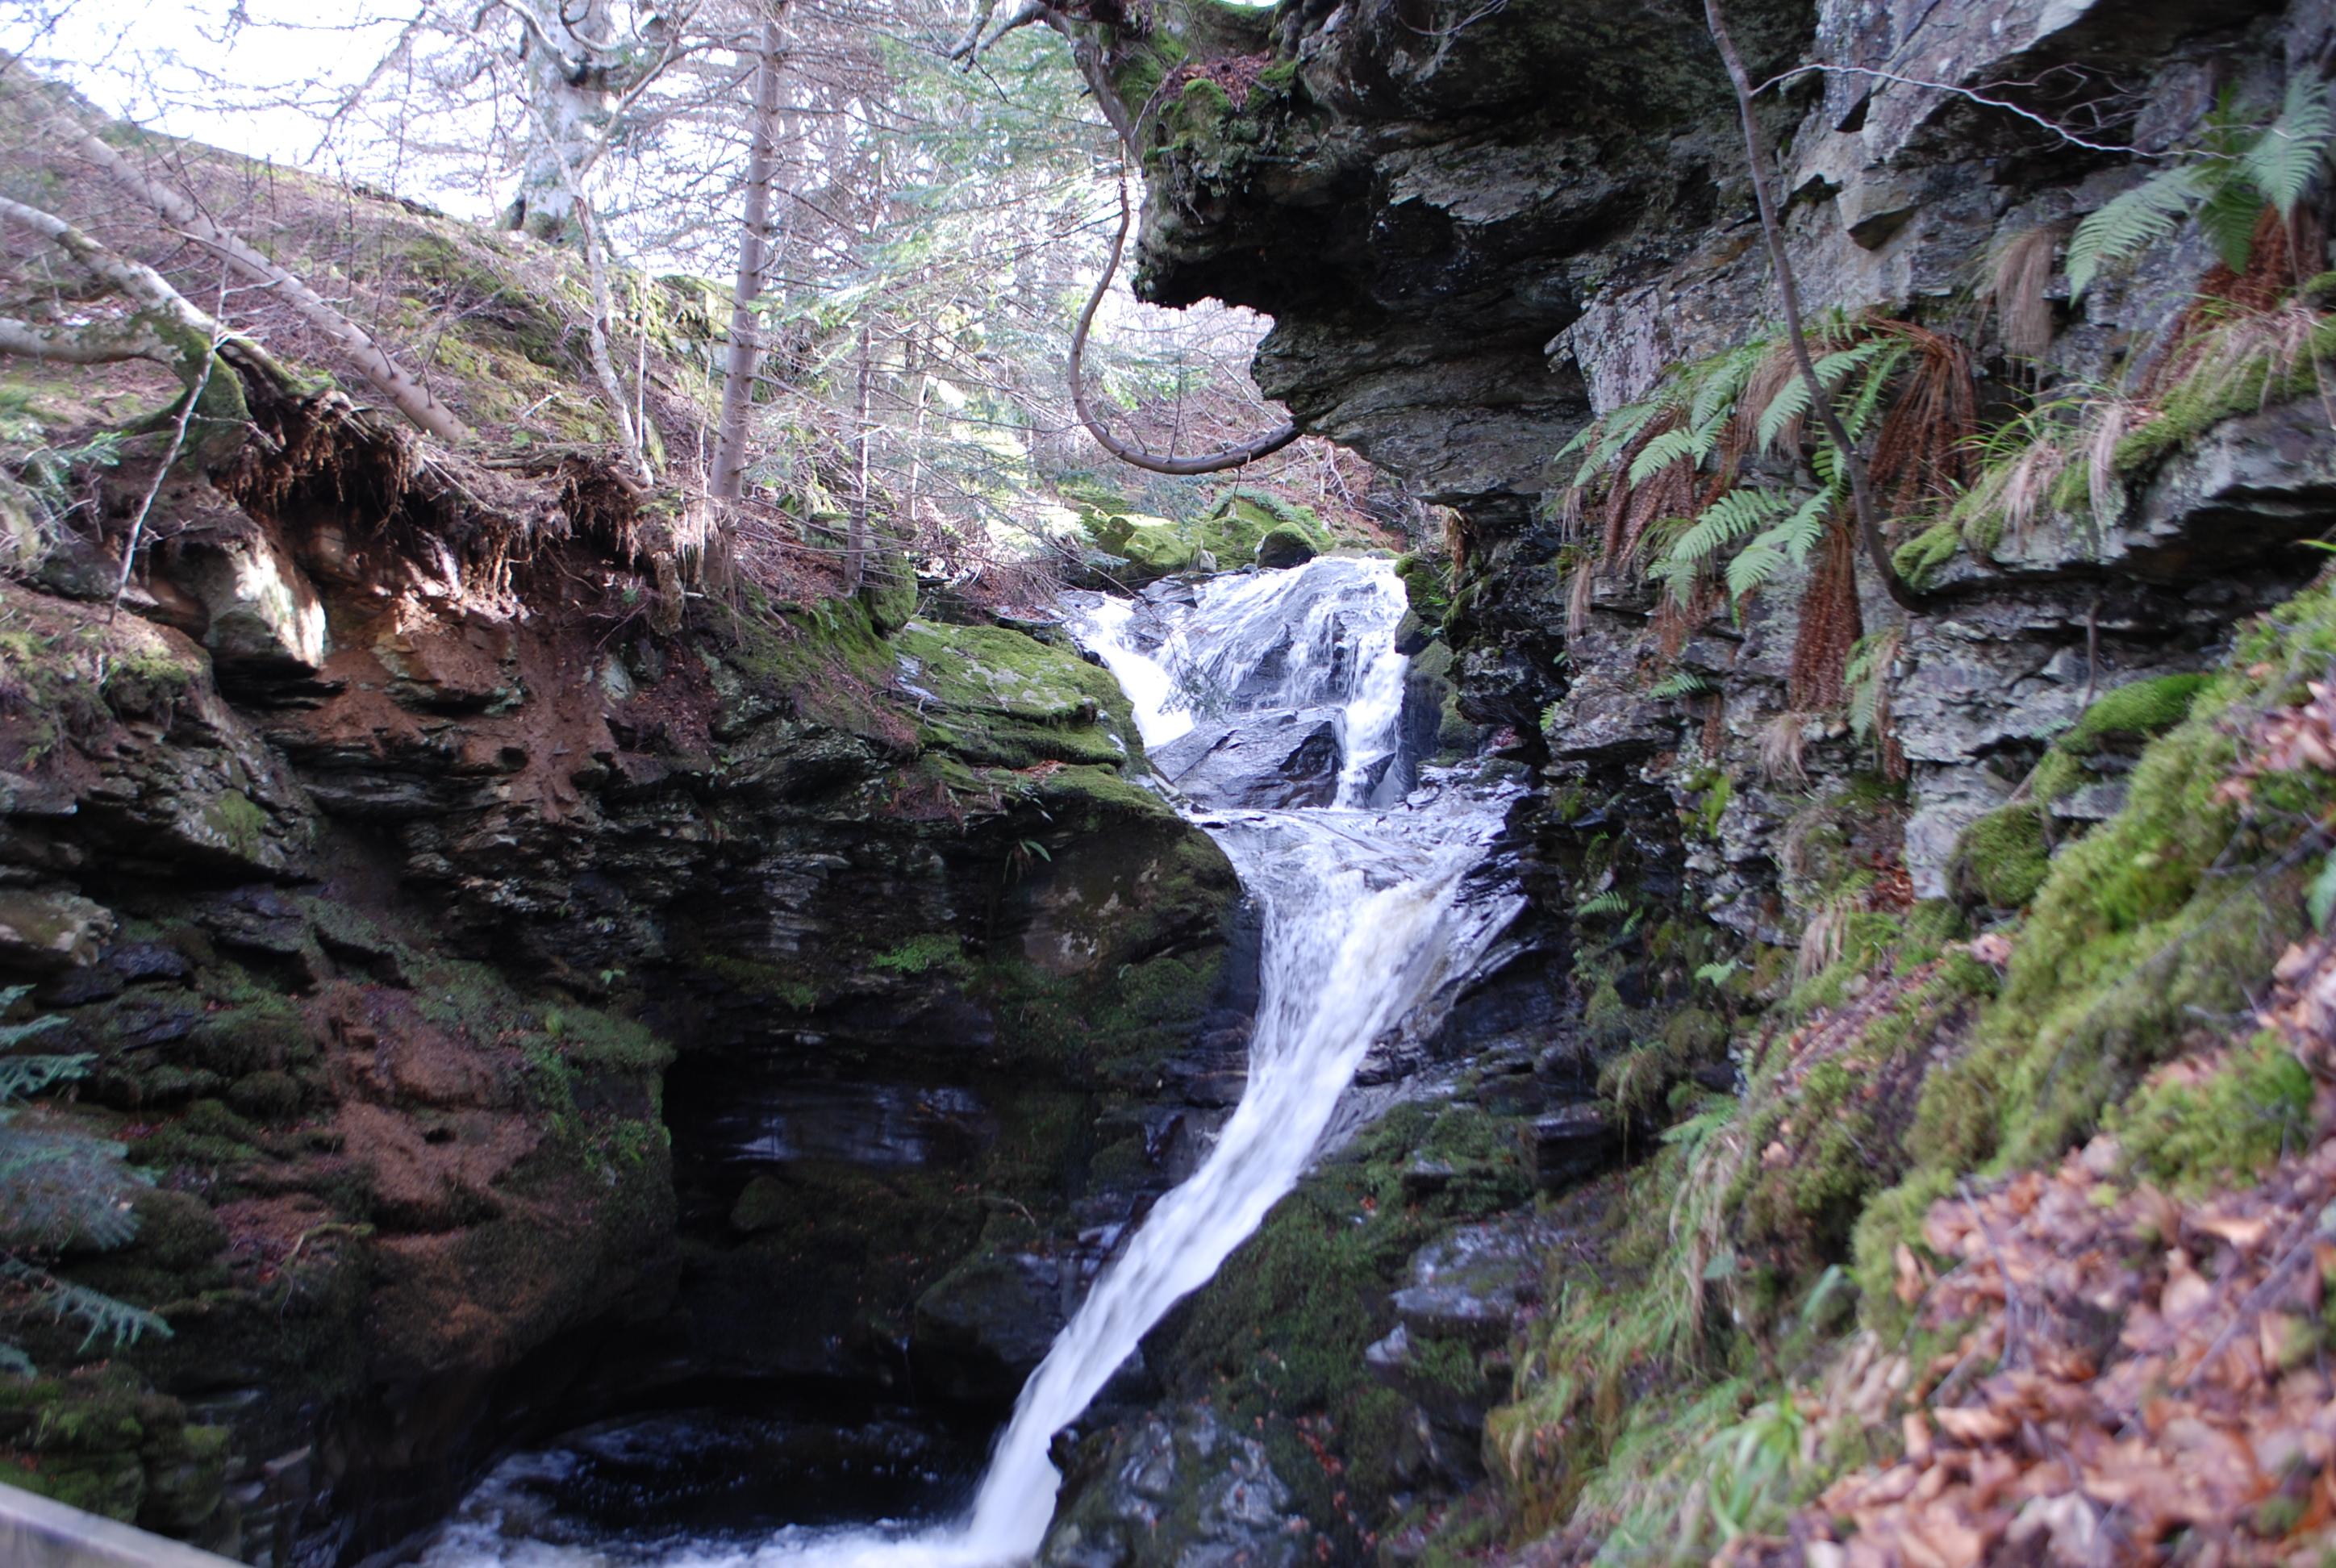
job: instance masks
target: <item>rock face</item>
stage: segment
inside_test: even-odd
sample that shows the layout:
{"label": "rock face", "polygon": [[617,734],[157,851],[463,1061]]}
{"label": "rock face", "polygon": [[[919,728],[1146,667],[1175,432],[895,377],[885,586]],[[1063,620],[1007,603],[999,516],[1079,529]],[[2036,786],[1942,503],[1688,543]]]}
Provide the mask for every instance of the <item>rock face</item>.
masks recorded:
{"label": "rock face", "polygon": [[[1890,541],[1928,598],[1906,615],[1862,561],[1845,566],[1830,604],[1833,681],[1812,683],[1801,648],[1825,565],[1817,555],[1740,598],[1716,588],[1681,611],[1638,559],[1607,560],[1601,496],[1567,501],[1582,455],[1564,449],[1598,417],[1680,387],[1679,370],[1775,333],[1777,309],[1729,93],[1698,4],[1343,2],[1292,5],[1239,26],[1205,6],[1119,12],[1085,34],[1150,135],[1139,289],[1169,306],[1212,297],[1273,315],[1256,374],[1305,427],[1354,447],[1455,514],[1441,563],[1423,562],[1404,648],[1457,687],[1406,705],[1406,733],[1490,746],[1533,779],[1504,852],[1534,908],[1444,1031],[1454,1052],[1531,1063],[1531,1075],[1481,1076],[1468,1096],[1513,1125],[1543,1190],[1567,1194],[1661,1126],[1663,1096],[1735,1087],[1725,996],[1783,997],[1811,921],[1955,924],[2012,911],[2034,894],[2055,850],[2124,800],[2136,745],[2093,733],[2158,734],[2245,618],[2290,597],[2318,566],[2296,543],[2336,517],[2327,410],[2297,383],[2261,398],[2182,401],[2168,355],[2202,290],[2239,287],[2191,226],[2073,297],[2054,249],[2074,222],[2195,141],[2218,94],[2267,121],[2290,79],[2319,78],[2336,18],[2322,2],[1732,3],[1726,11],[1756,80],[1817,64],[1763,97],[1781,162],[1788,248],[1806,307],[1955,337],[1971,355],[1961,382],[1999,416],[2042,390],[2122,386],[2146,433],[2107,436],[2091,485],[2083,456],[2017,526],[1975,528],[1924,511]],[[1477,1369],[1425,1345],[1388,1266],[1368,1339],[1373,1367],[1431,1452],[1472,1454]],[[2138,160],[2085,148],[1956,90],[1974,88],[2073,125],[2083,88],[2116,80]],[[1261,1236],[1193,1309],[1270,1336],[1290,1326],[1254,1281],[1287,1241]],[[2042,247],[2041,342],[2020,339],[1971,291],[2008,253]],[[1412,1450],[1384,1472],[1400,1506],[1462,1485]],[[1164,1329],[1145,1361],[1174,1388],[1194,1350]],[[1444,1193],[1443,1161],[1422,1156],[1411,1191]],[[1377,1439],[1329,1444],[1355,1477]],[[1284,1209],[1345,1189],[1325,1173]]]}
{"label": "rock face", "polygon": [[434,1522],[510,1438],[699,1385],[760,1380],[776,1399],[911,1398],[995,1420],[1132,1217],[1184,1170],[1222,1096],[1202,1086],[1245,1034],[1256,956],[1222,853],[1141,787],[1142,745],[1114,684],[1068,649],[999,626],[925,623],[880,572],[866,591],[691,624],[577,604],[565,583],[620,579],[653,600],[658,578],[591,537],[543,543],[527,570],[484,567],[385,518],[326,506],[292,480],[251,494],[196,547],[162,552],[135,598],[155,619],[0,585],[0,984],[30,983],[55,1049],[95,1057],[66,1125],[122,1141],[156,1179],[128,1247],[58,1259],[59,1275],[159,1312],[171,1333],[124,1347],[100,1368],[63,1325],[23,1337],[43,1376],[0,1391],[0,1462],[42,1490],[269,1565],[356,1560]]}

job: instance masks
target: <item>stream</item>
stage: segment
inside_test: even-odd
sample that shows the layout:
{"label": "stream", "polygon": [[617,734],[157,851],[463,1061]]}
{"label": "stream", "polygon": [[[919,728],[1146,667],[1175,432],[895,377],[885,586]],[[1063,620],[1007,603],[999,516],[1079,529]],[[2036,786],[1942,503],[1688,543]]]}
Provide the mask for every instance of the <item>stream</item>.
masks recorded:
{"label": "stream", "polygon": [[1160,1201],[1106,1268],[1021,1392],[978,1485],[933,1515],[851,1523],[852,1476],[925,1482],[945,1495],[946,1466],[901,1443],[842,1456],[815,1489],[830,1507],[793,1509],[789,1524],[769,1524],[770,1472],[749,1469],[727,1492],[751,1495],[725,1520],[704,1511],[644,1518],[647,1482],[592,1503],[595,1477],[655,1474],[657,1455],[687,1466],[698,1446],[751,1466],[773,1450],[735,1436],[736,1424],[616,1423],[506,1460],[476,1489],[419,1560],[423,1568],[562,1568],[636,1563],[676,1568],[971,1568],[1027,1560],[1042,1544],[1061,1481],[1047,1455],[1052,1435],[1079,1416],[1175,1301],[1203,1284],[1301,1175],[1369,1047],[1390,1033],[1424,1033],[1519,907],[1514,894],[1469,885],[1502,820],[1509,793],[1454,770],[1422,769],[1402,745],[1406,659],[1393,646],[1406,598],[1388,561],[1332,556],[1285,571],[1254,571],[1162,585],[1135,599],[1075,593],[1065,607],[1072,630],[1128,691],[1150,759],[1182,794],[1183,808],[1224,850],[1264,918],[1260,989],[1245,1093],[1197,1170]]}

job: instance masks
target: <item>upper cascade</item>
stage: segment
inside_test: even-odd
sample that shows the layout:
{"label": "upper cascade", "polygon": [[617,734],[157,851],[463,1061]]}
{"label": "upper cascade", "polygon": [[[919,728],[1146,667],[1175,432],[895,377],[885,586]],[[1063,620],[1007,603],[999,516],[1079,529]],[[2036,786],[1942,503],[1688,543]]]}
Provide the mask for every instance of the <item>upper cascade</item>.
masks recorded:
{"label": "upper cascade", "polygon": [[1301,569],[1164,581],[1134,599],[1091,597],[1082,636],[1127,691],[1153,766],[1199,807],[1389,806],[1401,800],[1416,779],[1416,760],[1402,756],[1402,715],[1407,659],[1394,646],[1407,599],[1391,562],[1371,558],[1320,558]]}

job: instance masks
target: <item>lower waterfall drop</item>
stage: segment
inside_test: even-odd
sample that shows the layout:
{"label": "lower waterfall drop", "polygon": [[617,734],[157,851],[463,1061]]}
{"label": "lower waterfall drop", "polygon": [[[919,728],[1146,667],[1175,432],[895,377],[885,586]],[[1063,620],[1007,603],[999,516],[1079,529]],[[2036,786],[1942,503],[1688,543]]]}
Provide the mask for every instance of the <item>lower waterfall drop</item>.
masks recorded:
{"label": "lower waterfall drop", "polygon": [[[1264,919],[1260,998],[1245,1093],[1197,1171],[1160,1200],[1095,1283],[1023,1389],[967,1515],[943,1526],[791,1526],[757,1544],[672,1544],[657,1554],[539,1555],[507,1539],[490,1479],[423,1560],[423,1568],[649,1561],[673,1568],[980,1568],[1027,1561],[1042,1547],[1061,1482],[1047,1452],[1053,1434],[1077,1417],[1175,1301],[1203,1284],[1300,1177],[1369,1047],[1394,1031],[1424,1032],[1522,903],[1514,891],[1470,887],[1503,818],[1509,790],[1449,776],[1413,786],[1400,743],[1406,658],[1393,648],[1406,598],[1388,561],[1325,557],[1303,567],[1169,585],[1139,600],[1079,595],[1071,628],[1129,692],[1147,748],[1179,748],[1192,817],[1222,846]],[[1330,723],[1338,741],[1335,766],[1313,785],[1329,803],[1264,809],[1214,796],[1197,757],[1264,733],[1269,753],[1302,714]]]}

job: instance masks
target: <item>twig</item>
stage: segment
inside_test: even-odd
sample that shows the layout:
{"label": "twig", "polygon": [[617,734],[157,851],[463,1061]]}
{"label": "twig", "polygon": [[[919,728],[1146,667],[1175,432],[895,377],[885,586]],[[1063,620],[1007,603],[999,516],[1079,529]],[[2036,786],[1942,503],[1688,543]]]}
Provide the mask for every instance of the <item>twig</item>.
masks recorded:
{"label": "twig", "polygon": [[1985,1242],[2003,1285],[2005,1303],[2005,1344],[1998,1367],[2010,1368],[2023,1350],[2022,1306],[2000,1245],[1973,1197],[1968,1180],[1959,1183],[1961,1193],[1972,1222]]}
{"label": "twig", "polygon": [[1160,457],[1112,433],[1091,406],[1084,383],[1083,364],[1085,345],[1095,317],[1118,270],[1133,221],[1125,167],[1123,163],[1119,186],[1120,220],[1105,268],[1078,318],[1070,344],[1068,375],[1074,408],[1087,431],[1106,452],[1122,462],[1148,472],[1180,476],[1204,474],[1239,467],[1287,447],[1300,434],[1294,422],[1286,423],[1279,429],[1246,443],[1192,457]]}
{"label": "twig", "polygon": [[1774,76],[1753,90],[1756,94],[1804,75],[1814,73],[1854,74],[1893,83],[1937,91],[2014,114],[2049,131],[2068,144],[2088,151],[2146,158],[2156,156],[2129,146],[2092,141],[2078,136],[2049,117],[2006,100],[1991,97],[1970,88],[1873,68],[1821,63],[1801,65]]}
{"label": "twig", "polygon": [[1735,88],[1756,208],[1781,297],[1790,347],[1813,409],[1835,449],[1850,481],[1857,532],[1864,550],[1893,601],[1911,615],[1924,608],[1925,597],[1899,577],[1883,538],[1865,465],[1835,408],[1833,395],[1816,375],[1804,324],[1796,275],[1791,265],[1768,177],[1769,157],[1754,103],[1755,89],[1726,25],[1718,0],[1704,0],[1708,27]]}
{"label": "twig", "polygon": [[213,332],[201,370],[189,389],[173,426],[171,436],[161,461],[148,482],[127,536],[107,616],[109,626],[115,620],[132,570],[147,519],[162,482],[182,451],[190,424],[218,364],[221,330],[217,324],[219,313],[224,309],[227,274],[223,266],[219,305],[215,310]]}

